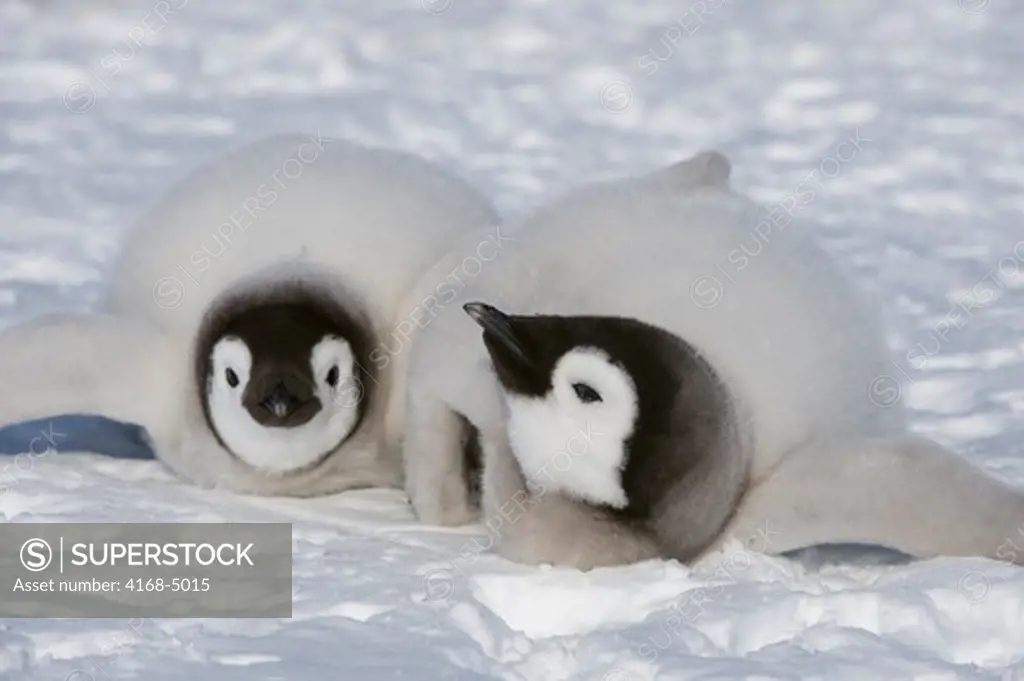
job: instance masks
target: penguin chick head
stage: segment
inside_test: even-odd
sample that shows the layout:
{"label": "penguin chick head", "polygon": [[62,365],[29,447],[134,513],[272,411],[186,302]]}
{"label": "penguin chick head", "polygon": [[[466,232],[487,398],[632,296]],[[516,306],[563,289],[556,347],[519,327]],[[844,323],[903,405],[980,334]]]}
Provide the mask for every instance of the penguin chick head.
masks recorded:
{"label": "penguin chick head", "polygon": [[707,450],[704,443],[717,436],[724,417],[725,393],[711,370],[688,344],[666,331],[634,319],[609,316],[510,316],[484,303],[469,303],[463,308],[483,329],[483,339],[507,405],[509,442],[524,474],[535,489],[553,489],[581,501],[636,517],[649,517],[651,509],[671,493],[671,487],[698,467]]}
{"label": "penguin chick head", "polygon": [[205,414],[212,429],[226,449],[247,465],[272,473],[284,473],[313,468],[341,445],[358,426],[364,412],[364,381],[353,345],[354,339],[344,323],[309,301],[289,301],[244,306],[225,317],[208,339],[208,350],[200,355]]}

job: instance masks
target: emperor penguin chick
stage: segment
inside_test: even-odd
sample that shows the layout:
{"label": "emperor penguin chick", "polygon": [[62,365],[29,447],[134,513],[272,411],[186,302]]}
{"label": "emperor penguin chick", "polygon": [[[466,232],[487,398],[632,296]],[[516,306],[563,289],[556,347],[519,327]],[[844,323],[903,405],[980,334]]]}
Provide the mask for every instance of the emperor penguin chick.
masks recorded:
{"label": "emperor penguin chick", "polygon": [[144,427],[159,460],[194,484],[262,495],[312,496],[365,486],[399,486],[402,474],[395,432],[387,431],[387,404],[404,363],[373,361],[374,348],[405,318],[404,300],[410,288],[456,235],[498,222],[491,202],[456,176],[417,156],[317,136],[279,135],[254,142],[209,163],[181,180],[137,222],[112,268],[106,296],[94,314],[43,317],[0,333],[0,416],[6,423],[63,414],[93,414]]}
{"label": "emperor penguin chick", "polygon": [[[582,568],[626,563],[658,556],[692,561],[730,540],[759,540],[769,554],[825,543],[877,544],[920,557],[951,555],[1005,557],[1004,544],[1024,516],[1024,494],[989,477],[940,445],[908,434],[903,409],[872,394],[890,363],[873,307],[797,224],[774,229],[766,212],[730,187],[727,176],[716,182],[665,182],[666,177],[687,177],[671,168],[645,177],[594,184],[544,207],[509,232],[515,240],[505,257],[478,278],[462,317],[456,313],[430,326],[416,344],[410,378],[405,460],[430,486],[407,482],[421,518],[438,522],[463,522],[483,516],[502,555],[521,562],[566,564]],[[475,509],[458,481],[466,435],[479,437],[484,458],[481,509]]]}

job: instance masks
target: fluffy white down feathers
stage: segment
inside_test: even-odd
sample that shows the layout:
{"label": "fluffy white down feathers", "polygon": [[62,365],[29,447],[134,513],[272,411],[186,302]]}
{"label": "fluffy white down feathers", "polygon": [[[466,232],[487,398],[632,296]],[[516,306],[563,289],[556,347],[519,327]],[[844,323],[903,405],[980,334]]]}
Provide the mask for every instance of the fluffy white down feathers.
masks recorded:
{"label": "fluffy white down feathers", "polygon": [[[384,339],[409,314],[404,297],[418,276],[442,256],[442,248],[455,234],[498,223],[491,203],[462,180],[426,160],[401,152],[367,148],[318,135],[284,135],[253,142],[190,172],[144,215],[127,235],[109,278],[107,295],[96,315],[61,316],[44,323],[34,321],[0,335],[0,374],[6,379],[0,395],[0,415],[8,422],[69,412],[92,413],[145,426],[160,458],[180,475],[198,484],[258,494],[316,495],[353,487],[400,484],[401,472],[394,443],[400,433],[384,430],[386,407],[400,362],[381,363],[376,394],[364,425],[316,470],[290,475],[255,469],[224,449],[207,427],[195,387],[193,344],[205,314],[230,292],[270,290],[282,282],[304,282],[363,311],[370,339]],[[275,456],[269,450],[256,458],[265,464]]]}
{"label": "fluffy white down feathers", "polygon": [[[903,431],[904,415],[900,404],[884,409],[869,400],[868,388],[872,378],[886,372],[888,357],[876,311],[797,221],[781,227],[771,223],[766,210],[731,189],[719,164],[703,165],[703,175],[691,165],[719,155],[701,155],[643,177],[586,185],[541,208],[526,220],[509,228],[510,241],[501,254],[460,296],[461,300],[482,300],[519,314],[607,315],[637,318],[683,337],[709,359],[734,395],[755,454],[751,473],[755,480],[770,472],[787,450],[823,432],[857,432],[874,436]],[[411,402],[424,392],[434,392],[480,427],[503,429],[505,417],[489,395],[488,360],[476,326],[457,306],[451,306],[422,334],[413,355]],[[451,390],[452,384],[476,389]]]}
{"label": "fluffy white down feathers", "polygon": [[[717,515],[736,514],[718,539],[745,538],[771,521],[784,538],[767,550],[780,551],[821,542],[878,543],[919,555],[997,555],[999,542],[1024,515],[1024,495],[986,476],[937,444],[907,436],[903,405],[877,399],[870,391],[877,377],[888,374],[889,359],[876,309],[794,218],[779,219],[729,187],[727,160],[706,153],[644,177],[587,185],[545,206],[508,231],[513,241],[463,295],[463,300],[492,304],[511,314],[593,315],[637,318],[686,340],[707,359],[727,389],[735,413],[729,448],[735,461],[718,462],[720,483],[744,492],[737,502],[717,500],[714,487],[702,483],[690,489],[696,500],[675,499],[680,505],[737,504]],[[458,308],[447,310],[418,338],[410,371],[406,444],[407,488],[419,516],[430,523],[459,524],[477,516],[462,485],[454,481],[461,472],[461,431],[446,413],[463,414],[480,432],[484,449],[483,515],[495,518],[514,503],[522,518],[502,529],[497,550],[515,560],[591,567],[650,558],[658,552],[648,537],[611,522],[572,499],[616,504],[617,457],[596,461],[542,488],[530,483],[536,464],[557,451],[566,421],[558,405],[535,400],[525,404],[497,389],[477,325]],[[674,525],[669,509],[661,509],[652,526]],[[594,429],[615,425],[620,413],[591,424]],[[417,460],[417,452],[430,453],[432,461]]]}

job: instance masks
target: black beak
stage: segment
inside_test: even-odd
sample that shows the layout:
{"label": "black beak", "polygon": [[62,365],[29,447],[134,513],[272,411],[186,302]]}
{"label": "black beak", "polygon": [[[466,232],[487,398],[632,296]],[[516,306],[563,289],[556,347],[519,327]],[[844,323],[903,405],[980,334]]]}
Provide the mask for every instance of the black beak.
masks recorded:
{"label": "black beak", "polygon": [[485,340],[490,349],[491,342],[495,342],[520,360],[529,364],[530,360],[521,340],[517,336],[512,323],[508,316],[492,306],[479,302],[471,302],[463,306],[464,311],[483,328]]}
{"label": "black beak", "polygon": [[285,385],[283,381],[279,381],[268,395],[260,402],[260,406],[265,409],[278,419],[285,420],[299,405],[302,401],[291,393]]}
{"label": "black beak", "polygon": [[265,427],[293,427],[308,422],[322,408],[312,389],[305,380],[294,372],[286,371],[272,371],[253,381],[247,389],[242,402],[255,420]]}

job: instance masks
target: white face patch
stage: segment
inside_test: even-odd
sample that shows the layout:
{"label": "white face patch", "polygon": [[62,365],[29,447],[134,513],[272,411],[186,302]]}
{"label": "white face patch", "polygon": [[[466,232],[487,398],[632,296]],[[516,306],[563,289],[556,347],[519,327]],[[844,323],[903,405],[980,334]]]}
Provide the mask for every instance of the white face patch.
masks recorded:
{"label": "white face patch", "polygon": [[216,343],[212,352],[212,374],[208,377],[207,398],[211,421],[226,445],[237,457],[255,468],[276,473],[285,473],[309,466],[334,449],[347,437],[356,424],[363,387],[355,373],[356,365],[349,343],[339,338],[330,335],[319,342],[310,352],[310,367],[315,383],[314,393],[321,403],[321,409],[311,420],[299,426],[288,428],[265,427],[255,420],[243,404],[243,396],[252,372],[252,355],[243,340],[227,336]]}
{"label": "white face patch", "polygon": [[582,500],[621,508],[627,505],[628,500],[622,486],[622,470],[626,462],[626,442],[633,432],[638,412],[638,403],[635,386],[628,374],[599,349],[577,348],[564,355],[555,366],[552,377],[553,390],[544,397],[537,398],[505,393],[509,414],[508,431],[511,448],[527,478],[548,489],[553,489]]}

